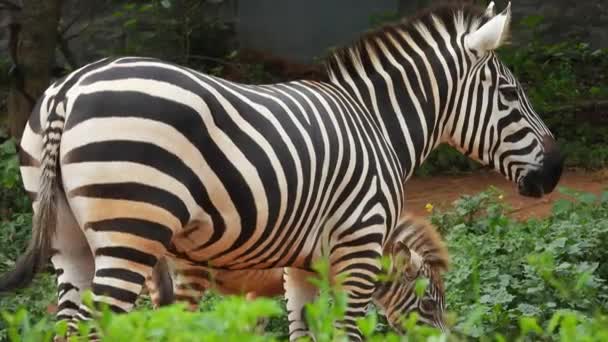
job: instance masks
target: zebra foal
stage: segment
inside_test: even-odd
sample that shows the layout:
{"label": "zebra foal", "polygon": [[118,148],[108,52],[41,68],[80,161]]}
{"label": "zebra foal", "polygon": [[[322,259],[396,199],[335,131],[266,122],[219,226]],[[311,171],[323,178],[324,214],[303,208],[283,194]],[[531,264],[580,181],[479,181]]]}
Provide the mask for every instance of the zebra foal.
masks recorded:
{"label": "zebra foal", "polygon": [[[81,291],[92,288],[95,304],[106,304],[116,312],[129,312],[159,257],[170,255],[224,270],[290,267],[285,280],[289,312],[299,313],[314,293],[304,282],[314,260],[327,256],[333,275],[343,275],[348,304],[344,321],[340,323],[353,341],[362,337],[354,321],[362,316],[375,291],[382,252],[404,206],[405,184],[415,169],[440,142],[448,143],[472,158],[490,166],[518,185],[521,195],[539,197],[553,190],[561,176],[563,160],[552,134],[531,107],[523,89],[495,52],[509,34],[510,5],[500,14],[469,5],[450,4],[429,10],[404,22],[385,27],[336,52],[326,60],[329,82],[298,81],[264,85],[243,85],[155,59],[139,57],[106,58],[84,66],[52,84],[39,99],[25,129],[21,144],[21,170],[24,186],[33,199],[34,221],[31,242],[12,270],[0,277],[0,293],[27,285],[50,258],[58,274],[58,318],[73,321],[91,318],[92,312],[81,303]],[[301,316],[291,322],[290,331],[301,325]],[[297,331],[291,339],[308,334],[304,331]]]}
{"label": "zebra foal", "polygon": [[[448,252],[440,235],[428,221],[405,212],[400,217],[399,221],[388,240],[383,253],[391,262],[386,274],[388,281],[379,281],[373,296],[373,301],[386,315],[390,326],[400,331],[400,320],[403,315],[414,311],[419,314],[419,321],[445,330],[443,315],[445,304],[445,289],[441,274],[448,269]],[[284,295],[283,284],[284,268],[260,270],[215,270],[204,266],[192,265],[187,260],[161,259],[152,276],[147,279],[146,284],[154,307],[170,304],[175,300],[188,302],[192,309],[196,307],[206,290],[213,289],[225,295],[243,294],[270,297]],[[424,278],[429,279],[429,286],[422,296],[418,297],[415,292],[415,281]]]}

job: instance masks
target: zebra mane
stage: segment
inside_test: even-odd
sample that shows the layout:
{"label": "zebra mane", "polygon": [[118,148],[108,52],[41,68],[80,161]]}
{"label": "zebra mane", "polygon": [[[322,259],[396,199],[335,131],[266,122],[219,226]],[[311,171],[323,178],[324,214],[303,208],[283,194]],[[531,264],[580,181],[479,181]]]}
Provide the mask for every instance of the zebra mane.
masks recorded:
{"label": "zebra mane", "polygon": [[429,221],[421,218],[409,213],[405,212],[401,217],[397,225],[391,234],[390,241],[402,241],[411,250],[421,256],[425,263],[429,264],[434,271],[443,272],[448,270],[449,262],[449,257],[447,248],[440,234]]}
{"label": "zebra mane", "polygon": [[[473,4],[473,1],[448,1],[423,9],[413,15],[396,22],[390,23],[364,34],[351,44],[334,50],[324,61],[325,67],[330,79],[335,81],[335,75],[339,73],[341,64],[349,74],[356,74],[358,69],[372,69],[367,46],[379,51],[377,40],[384,38],[391,33],[394,37],[397,32],[410,33],[418,32],[417,28],[421,25],[427,28],[429,32],[434,32],[433,28],[437,26],[435,19],[439,21],[451,35],[462,28],[467,31],[478,27],[490,19],[484,16],[485,9]],[[462,24],[457,26],[455,23],[457,19]]]}

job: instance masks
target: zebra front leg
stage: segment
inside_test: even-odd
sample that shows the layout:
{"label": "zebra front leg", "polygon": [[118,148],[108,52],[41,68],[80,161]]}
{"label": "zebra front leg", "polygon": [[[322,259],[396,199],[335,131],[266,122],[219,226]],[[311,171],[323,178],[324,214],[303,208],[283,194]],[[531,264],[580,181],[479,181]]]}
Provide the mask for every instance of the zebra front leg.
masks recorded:
{"label": "zebra front leg", "polygon": [[331,256],[331,272],[338,277],[342,278],[342,289],[345,293],[347,297],[347,306],[344,319],[337,324],[337,327],[343,329],[351,341],[362,341],[361,333],[357,326],[356,321],[365,315],[366,309],[368,305],[372,300],[372,296],[375,290],[377,276],[381,269],[380,256],[381,258],[381,241],[369,242],[361,246],[353,246],[348,242],[345,245],[343,254],[339,252],[341,248],[335,248],[336,253]]}
{"label": "zebra front leg", "polygon": [[313,276],[313,273],[294,268],[284,268],[284,281],[286,304],[288,314],[289,328],[289,337],[290,341],[294,341],[302,337],[309,336],[314,340],[314,336],[312,336],[305,321],[305,307],[306,303],[312,302],[317,295],[318,289],[308,279]]}

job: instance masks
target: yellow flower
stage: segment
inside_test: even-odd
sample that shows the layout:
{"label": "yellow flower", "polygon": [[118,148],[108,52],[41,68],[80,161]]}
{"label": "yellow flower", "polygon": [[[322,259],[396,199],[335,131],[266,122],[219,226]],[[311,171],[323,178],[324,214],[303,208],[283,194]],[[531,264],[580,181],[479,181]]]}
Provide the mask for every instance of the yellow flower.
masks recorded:
{"label": "yellow flower", "polygon": [[427,203],[425,206],[425,208],[427,211],[427,212],[431,213],[433,210],[433,205],[431,203]]}
{"label": "yellow flower", "polygon": [[499,200],[503,200],[504,197],[501,193],[498,197]]}

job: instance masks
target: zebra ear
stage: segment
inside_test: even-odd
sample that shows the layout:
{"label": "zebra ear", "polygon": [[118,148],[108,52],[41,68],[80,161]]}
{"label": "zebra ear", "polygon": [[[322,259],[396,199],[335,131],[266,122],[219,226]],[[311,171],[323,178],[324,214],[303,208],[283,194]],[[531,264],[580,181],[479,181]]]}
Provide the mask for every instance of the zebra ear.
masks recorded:
{"label": "zebra ear", "polygon": [[495,15],[495,5],[494,1],[491,1],[488,5],[487,9],[485,11],[484,16],[489,18],[493,18]]}
{"label": "zebra ear", "polygon": [[[509,2],[506,8],[500,14],[495,16],[475,31],[468,34],[465,38],[465,44],[470,49],[483,52],[494,50],[501,46],[509,37],[509,33],[511,17],[511,3]],[[486,14],[489,10],[493,11],[493,5],[491,4],[486,11]]]}

